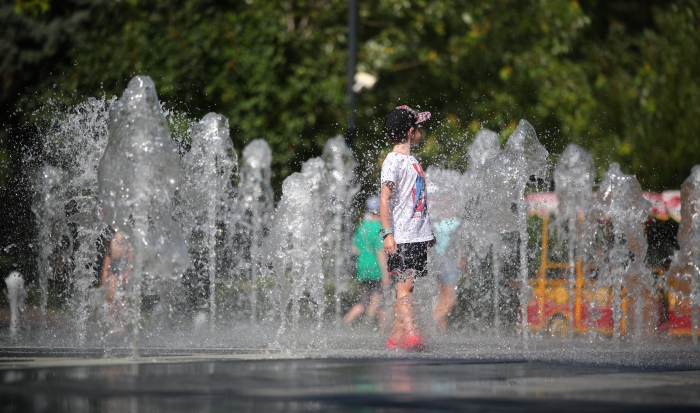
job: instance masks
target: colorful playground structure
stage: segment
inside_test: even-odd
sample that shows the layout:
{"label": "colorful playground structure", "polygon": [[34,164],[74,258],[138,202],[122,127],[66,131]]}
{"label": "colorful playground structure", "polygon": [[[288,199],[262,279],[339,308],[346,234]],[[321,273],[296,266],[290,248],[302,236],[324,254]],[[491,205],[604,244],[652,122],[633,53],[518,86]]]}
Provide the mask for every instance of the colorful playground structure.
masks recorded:
{"label": "colorful playground structure", "polygon": [[[642,303],[643,324],[651,327],[645,333],[664,334],[668,336],[693,336],[692,314],[689,296],[691,287],[676,277],[667,277],[667,267],[647,267],[654,280],[651,288],[636,290],[643,291],[644,297],[632,297],[624,283],[616,287],[598,282],[596,262],[586,262],[579,256],[573,262],[550,260],[551,218],[558,206],[555,193],[533,193],[526,197],[529,207],[529,216],[537,215],[542,219],[541,228],[539,263],[535,277],[528,278],[532,293],[526,307],[528,329],[536,332],[545,331],[561,337],[592,332],[607,335],[617,334],[626,335],[631,333],[632,301],[639,299]],[[651,202],[650,223],[653,218],[664,221],[672,219],[680,223],[680,191],[667,191],[663,193],[644,193],[644,198]],[[616,319],[620,325],[615,325]]]}

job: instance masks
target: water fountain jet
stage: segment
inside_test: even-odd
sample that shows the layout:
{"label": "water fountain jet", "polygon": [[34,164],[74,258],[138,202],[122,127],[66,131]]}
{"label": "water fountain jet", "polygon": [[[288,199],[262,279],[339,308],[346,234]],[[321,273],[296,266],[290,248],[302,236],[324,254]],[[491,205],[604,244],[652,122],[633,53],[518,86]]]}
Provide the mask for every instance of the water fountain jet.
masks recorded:
{"label": "water fountain jet", "polygon": [[49,280],[54,279],[59,269],[69,261],[72,250],[73,241],[71,232],[67,224],[65,209],[66,199],[64,174],[61,169],[46,164],[39,170],[34,183],[35,187],[34,198],[32,204],[32,210],[39,224],[37,242],[39,249],[37,256],[37,265],[39,272],[40,306],[40,330],[45,330],[47,326],[46,319],[46,314],[49,291]]}
{"label": "water fountain jet", "polygon": [[181,222],[190,253],[203,261],[204,275],[209,285],[208,298],[209,318],[210,328],[214,328],[216,317],[216,296],[217,272],[219,279],[229,272],[227,255],[221,246],[227,236],[233,229],[232,203],[235,196],[233,181],[237,174],[237,155],[230,138],[228,119],[219,114],[209,113],[199,122],[192,126],[191,137],[191,149],[182,157],[182,183],[179,190],[179,209],[182,213]]}
{"label": "water fountain jet", "polygon": [[239,276],[250,280],[250,300],[251,321],[255,323],[258,319],[258,309],[259,295],[267,301],[270,297],[265,296],[266,292],[261,287],[261,283],[267,274],[267,269],[263,256],[263,244],[269,229],[270,221],[274,206],[274,199],[271,186],[271,172],[272,154],[269,146],[263,139],[257,139],[249,143],[242,152],[242,163],[236,203],[234,209],[235,239],[229,241],[236,247],[234,260],[236,271]]}
{"label": "water fountain jet", "polygon": [[126,280],[127,292],[128,319],[132,330],[132,347],[135,355],[139,345],[143,282],[147,281],[153,289],[160,290],[158,281],[171,278],[178,279],[190,265],[190,260],[181,230],[172,217],[171,201],[180,179],[178,150],[170,135],[168,125],[160,106],[152,79],[139,75],[130,81],[121,98],[110,107],[108,127],[109,139],[98,168],[99,199],[104,211],[104,221],[116,231],[123,233],[133,252],[131,276]]}
{"label": "water fountain jet", "polygon": [[[53,262],[62,266],[63,275],[71,286],[69,305],[75,314],[74,321],[78,345],[84,345],[88,337],[87,327],[89,314],[99,304],[101,297],[98,291],[89,288],[94,284],[99,241],[104,232],[104,226],[98,217],[97,195],[98,189],[97,168],[107,143],[107,125],[108,111],[116,98],[108,100],[104,98],[99,99],[91,98],[72,107],[65,109],[49,101],[43,111],[47,112],[46,123],[40,126],[44,138],[42,144],[46,157],[45,163],[38,172],[40,178],[35,184],[35,194],[34,211],[38,221],[39,235],[37,242],[42,249],[51,248],[60,255],[51,257]],[[47,274],[45,265],[40,277],[51,277],[56,270]],[[48,235],[52,232],[64,233],[62,242],[58,244],[59,235]],[[42,304],[47,296],[49,291],[42,291]],[[45,260],[46,252],[39,254],[40,261]],[[51,181],[57,181],[52,190]],[[47,230],[47,226],[54,228]]]}
{"label": "water fountain jet", "polygon": [[575,288],[581,288],[576,285],[576,262],[580,260],[581,264],[589,242],[584,222],[584,214],[591,209],[593,190],[593,183],[595,176],[594,162],[592,156],[577,145],[569,144],[559,158],[554,171],[555,190],[558,202],[558,233],[568,235],[567,251],[569,264],[569,335],[573,336],[575,328],[574,323],[575,303]]}
{"label": "water fountain jet", "polygon": [[344,136],[337,136],[327,141],[324,147],[322,157],[327,168],[326,191],[326,197],[325,210],[324,257],[326,272],[332,274],[335,291],[335,313],[336,325],[339,326],[342,319],[340,293],[347,289],[347,281],[344,277],[344,268],[349,258],[350,235],[353,231],[353,200],[359,190],[355,181],[355,169],[357,165],[352,151],[345,141]]}
{"label": "water fountain jet", "polygon": [[619,339],[621,334],[622,306],[622,295],[624,286],[633,305],[637,339],[642,332],[643,315],[642,310],[647,296],[651,293],[650,288],[653,283],[650,272],[646,267],[644,261],[647,250],[647,241],[643,233],[643,224],[648,218],[651,208],[650,203],[643,198],[640,184],[634,176],[622,173],[619,164],[613,163],[601,181],[598,193],[590,213],[590,221],[597,229],[599,240],[603,239],[603,244],[597,248],[597,263],[603,268],[600,272],[601,282],[612,287],[614,334],[615,339]]}
{"label": "water fountain jet", "polygon": [[13,271],[5,279],[7,290],[6,294],[10,305],[11,314],[10,319],[10,336],[12,340],[18,339],[21,323],[21,315],[24,311],[25,307],[26,292],[25,287],[24,280],[19,272]]}
{"label": "water fountain jet", "polygon": [[309,171],[321,171],[324,163],[319,159],[314,159],[305,165],[307,174],[295,172],[283,181],[283,193],[271,229],[269,251],[266,255],[271,259],[276,277],[279,294],[278,308],[280,312],[281,322],[277,336],[278,342],[282,337],[288,325],[287,316],[287,308],[291,301],[292,348],[296,346],[297,334],[300,318],[300,301],[305,291],[309,292],[312,300],[317,306],[316,316],[320,328],[323,318],[325,297],[321,255],[322,243],[322,222],[318,219],[316,203],[320,200],[312,195],[318,191],[318,178],[314,180]]}
{"label": "water fountain jet", "polygon": [[681,188],[681,220],[678,232],[678,242],[681,249],[675,254],[667,274],[667,284],[677,297],[677,304],[676,309],[686,307],[686,313],[690,313],[690,324],[693,343],[698,344],[700,300],[700,252],[698,248],[700,244],[700,164],[692,168],[690,176],[685,180]]}
{"label": "water fountain jet", "polygon": [[[527,259],[527,205],[524,197],[526,188],[532,179],[546,179],[549,172],[549,152],[540,144],[533,126],[525,120],[521,120],[516,129],[505,144],[502,152],[487,162],[480,199],[481,216],[488,219],[488,228],[483,235],[490,233],[479,249],[484,252],[489,247],[492,258],[494,282],[494,324],[496,329],[500,329],[500,302],[502,275],[501,263],[508,254],[503,237],[510,233],[517,232],[519,249],[519,273],[517,277],[521,286],[519,298],[521,310],[521,314],[525,314],[525,308],[529,295]],[[526,336],[527,328],[527,317],[521,317],[521,330]]]}

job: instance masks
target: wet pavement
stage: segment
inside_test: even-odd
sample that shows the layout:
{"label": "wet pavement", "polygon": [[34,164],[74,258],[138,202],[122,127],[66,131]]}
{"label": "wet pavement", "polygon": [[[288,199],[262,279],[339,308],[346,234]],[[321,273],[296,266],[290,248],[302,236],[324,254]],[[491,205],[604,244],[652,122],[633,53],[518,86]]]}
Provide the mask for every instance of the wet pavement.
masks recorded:
{"label": "wet pavement", "polygon": [[654,411],[671,408],[675,411],[700,411],[700,368],[696,366],[697,352],[693,347],[675,351],[673,360],[687,359],[689,364],[654,362],[631,365],[545,360],[542,354],[514,352],[494,358],[460,357],[456,352],[446,359],[443,354],[388,354],[380,351],[290,352],[254,349],[143,349],[137,359],[121,357],[129,352],[129,348],[113,349],[107,355],[102,348],[0,348],[0,412],[211,412],[228,411],[293,412],[297,411],[348,412],[535,411]]}

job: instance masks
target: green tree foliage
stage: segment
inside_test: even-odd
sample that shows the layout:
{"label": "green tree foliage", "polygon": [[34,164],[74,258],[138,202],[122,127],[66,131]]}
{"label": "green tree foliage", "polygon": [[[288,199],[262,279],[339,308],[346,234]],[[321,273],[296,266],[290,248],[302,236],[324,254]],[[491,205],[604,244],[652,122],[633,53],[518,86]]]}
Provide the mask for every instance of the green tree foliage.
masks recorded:
{"label": "green tree foliage", "polygon": [[77,91],[74,100],[97,94],[120,95],[127,82],[135,75],[146,74],[155,80],[161,102],[200,117],[209,111],[216,111],[230,118],[234,142],[239,150],[249,141],[262,137],[269,142],[275,154],[277,179],[281,179],[290,173],[295,164],[316,153],[331,133],[343,130],[338,122],[344,115],[345,52],[343,48],[346,28],[342,1],[325,1],[265,2],[163,1],[98,2],[90,8],[91,20],[75,37],[68,64],[61,68],[61,73],[47,79],[34,89],[39,93],[35,102],[40,102],[55,92],[46,86],[58,84],[62,94]]}
{"label": "green tree foliage", "polygon": [[[559,153],[568,142],[576,142],[594,153],[602,172],[611,161],[619,161],[627,172],[637,173],[644,186],[654,189],[678,186],[700,154],[694,135],[698,120],[698,0],[681,0],[658,6],[652,2],[543,0],[534,2],[511,0],[385,0],[359,2],[360,42],[358,69],[379,77],[376,87],[358,94],[359,146],[368,158],[366,164],[374,167],[379,152],[371,150],[380,138],[382,116],[396,104],[405,103],[433,111],[435,117],[422,154],[431,163],[460,165],[472,133],[487,126],[507,136],[521,117],[531,121],[551,153]],[[347,1],[335,0],[274,1],[256,0],[222,2],[185,0],[130,1],[76,0],[64,2],[16,1],[13,19],[42,21],[53,12],[57,17],[44,26],[56,27],[50,38],[67,38],[71,49],[59,56],[49,48],[45,53],[54,68],[44,79],[33,79],[22,107],[29,110],[54,94],[78,99],[103,93],[118,95],[132,76],[145,73],[155,79],[162,101],[199,117],[212,109],[230,118],[234,142],[239,149],[252,139],[265,137],[274,150],[276,179],[280,181],[308,157],[317,154],[327,138],[344,130],[347,115],[344,91],[346,55]]]}
{"label": "green tree foliage", "polygon": [[526,118],[535,126],[544,145],[553,153],[560,153],[568,142],[575,142],[594,153],[601,175],[612,161],[620,162],[627,173],[637,174],[643,186],[653,190],[677,188],[700,158],[699,140],[694,137],[700,126],[698,91],[700,51],[699,2],[688,0],[657,6],[649,2],[614,1],[602,2],[549,1],[525,2],[502,0],[498,1],[413,1],[366,4],[361,14],[366,32],[360,59],[360,69],[380,75],[375,92],[361,95],[365,117],[360,119],[366,125],[374,121],[377,129],[383,113],[401,99],[433,111],[440,122],[422,149],[422,155],[431,161],[452,166],[463,164],[464,150],[474,131],[486,126],[508,136],[519,118]]}
{"label": "green tree foliage", "polygon": [[587,69],[598,107],[591,121],[591,137],[579,141],[600,160],[617,161],[629,172],[635,173],[644,187],[659,190],[678,187],[688,175],[691,167],[700,162],[700,141],[697,136],[700,131],[700,12],[700,1],[677,1],[666,8],[654,8],[650,10],[654,26],[645,27],[638,33],[630,33],[629,29],[616,20],[611,23],[604,42],[588,44],[586,48],[588,63]]}
{"label": "green tree foliage", "polygon": [[485,1],[428,1],[380,2],[379,8],[367,3],[362,13],[369,39],[363,44],[359,68],[378,74],[380,80],[372,94],[362,95],[367,123],[382,116],[393,104],[406,102],[432,111],[436,120],[421,154],[433,163],[441,163],[453,167],[464,163],[465,150],[474,132],[484,126],[501,132],[504,139],[513,131],[519,119],[526,118],[537,128],[545,145],[552,152],[559,153],[571,138],[563,134],[582,134],[595,104],[585,72],[574,56],[580,37],[590,21],[576,2],[549,1],[525,2],[514,0]]}
{"label": "green tree foliage", "polygon": [[[73,7],[81,2],[57,2],[51,3],[47,0],[11,1],[0,2],[0,204],[3,208],[3,218],[0,227],[0,273],[7,274],[10,270],[18,269],[24,273],[31,272],[34,257],[31,237],[34,227],[30,209],[31,189],[28,185],[26,163],[22,162],[34,143],[32,131],[24,125],[28,119],[17,104],[22,94],[40,84],[46,85],[46,79],[52,76],[52,71],[65,65],[68,58],[68,51],[77,31],[89,16],[85,11]],[[4,300],[4,295],[0,293],[0,300]]]}

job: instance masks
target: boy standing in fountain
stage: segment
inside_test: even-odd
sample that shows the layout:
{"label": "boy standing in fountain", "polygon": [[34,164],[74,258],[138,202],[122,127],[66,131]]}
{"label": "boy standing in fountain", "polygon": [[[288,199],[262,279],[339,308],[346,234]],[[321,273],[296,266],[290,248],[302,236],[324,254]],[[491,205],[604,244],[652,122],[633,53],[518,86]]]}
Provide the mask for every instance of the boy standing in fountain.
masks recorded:
{"label": "boy standing in fountain", "polygon": [[386,345],[389,350],[403,349],[421,351],[426,348],[414,323],[413,298],[414,279],[427,275],[427,248],[436,244],[428,215],[427,196],[427,187],[423,170],[419,162],[411,153],[411,148],[418,145],[422,139],[421,123],[430,118],[430,112],[417,113],[407,106],[399,106],[387,115],[385,122],[384,132],[394,145],[393,149],[383,161],[381,175],[380,216],[382,227],[380,234],[383,239],[383,247],[388,256],[388,272],[397,282],[393,325]]}

